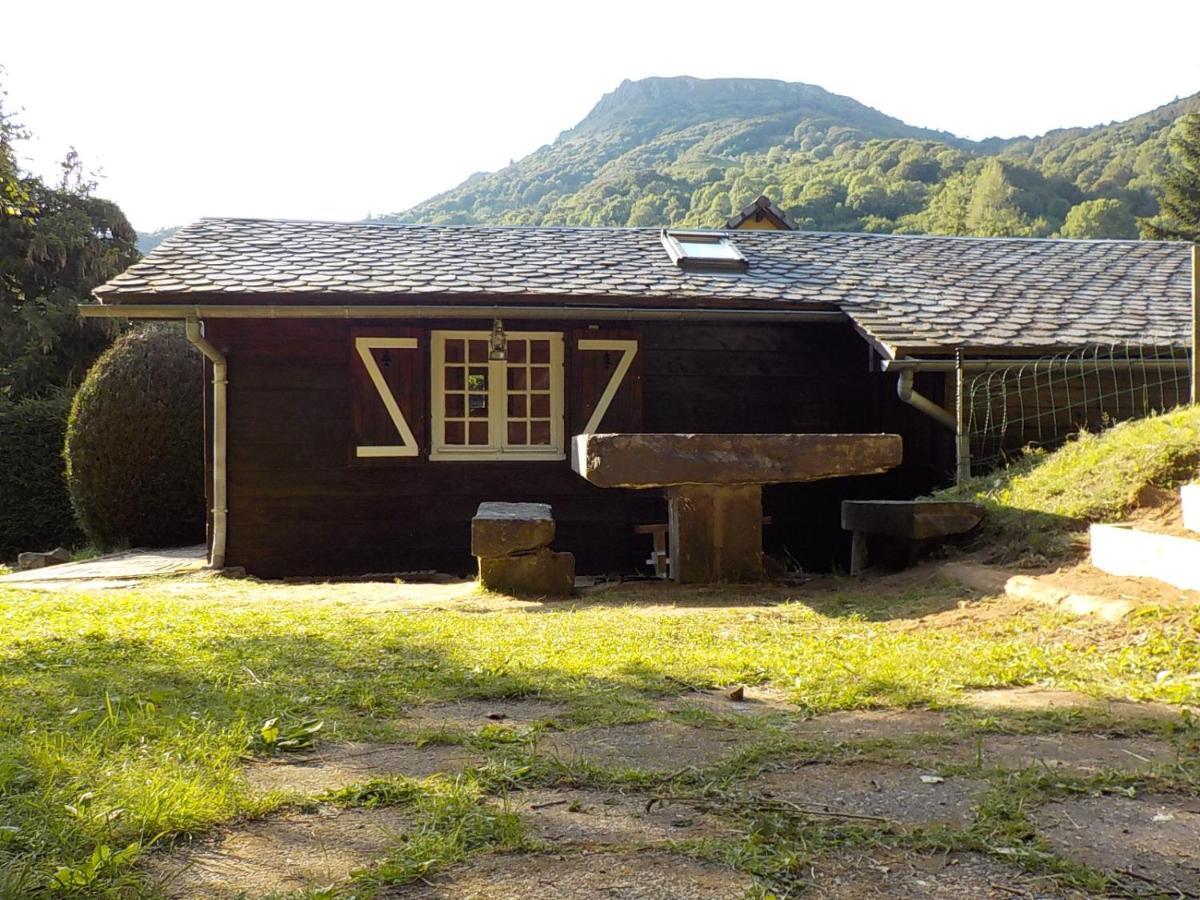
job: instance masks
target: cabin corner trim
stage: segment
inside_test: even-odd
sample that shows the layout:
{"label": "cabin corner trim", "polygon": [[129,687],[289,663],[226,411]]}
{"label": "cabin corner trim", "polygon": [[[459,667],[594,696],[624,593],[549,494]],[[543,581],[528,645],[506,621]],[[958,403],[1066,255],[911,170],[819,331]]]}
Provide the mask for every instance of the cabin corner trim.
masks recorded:
{"label": "cabin corner trim", "polygon": [[638,341],[634,339],[580,339],[577,346],[580,351],[620,351],[622,354],[584,429],[584,433],[596,433],[601,423],[630,369],[638,350]]}

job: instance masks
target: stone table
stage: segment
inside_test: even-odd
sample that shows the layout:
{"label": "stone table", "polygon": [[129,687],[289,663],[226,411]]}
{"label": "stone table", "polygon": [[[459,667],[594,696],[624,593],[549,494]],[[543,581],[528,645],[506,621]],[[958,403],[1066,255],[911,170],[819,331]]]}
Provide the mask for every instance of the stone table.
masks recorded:
{"label": "stone table", "polygon": [[758,581],[762,576],[762,488],[764,484],[803,482],[838,477],[881,473],[901,463],[902,438],[891,434],[584,434],[573,437],[572,464],[576,472],[596,486],[641,489],[664,488],[669,508],[669,536],[672,578],[681,583]]}

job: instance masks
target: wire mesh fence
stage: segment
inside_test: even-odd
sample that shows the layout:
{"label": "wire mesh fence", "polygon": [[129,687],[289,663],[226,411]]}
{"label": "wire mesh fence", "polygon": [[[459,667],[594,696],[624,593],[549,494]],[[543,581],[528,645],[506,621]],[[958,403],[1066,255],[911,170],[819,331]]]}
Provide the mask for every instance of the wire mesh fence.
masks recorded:
{"label": "wire mesh fence", "polygon": [[991,470],[1030,446],[1052,449],[1083,430],[1096,432],[1121,421],[1166,410],[1189,401],[1189,354],[1186,348],[1162,348],[1110,344],[1088,346],[1067,352],[964,374],[964,397],[971,448],[971,471],[976,474]]}

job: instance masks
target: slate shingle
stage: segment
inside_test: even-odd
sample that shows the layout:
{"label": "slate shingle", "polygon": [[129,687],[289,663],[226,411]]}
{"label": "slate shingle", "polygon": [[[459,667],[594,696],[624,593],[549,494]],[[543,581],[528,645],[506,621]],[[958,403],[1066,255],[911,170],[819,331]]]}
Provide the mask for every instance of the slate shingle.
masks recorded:
{"label": "slate shingle", "polygon": [[842,309],[867,335],[886,346],[912,353],[950,348],[1039,348],[1109,341],[1184,346],[1190,334],[1190,250],[1187,244],[1159,242],[1033,240],[770,231],[732,232],[731,239],[750,263],[745,273],[707,273],[677,269],[662,247],[658,229],[549,228],[359,224],[217,218],[186,226],[138,263],[95,291],[105,304],[189,302],[205,294],[205,302],[234,302],[240,293],[253,302],[313,304],[327,294],[345,303],[352,294],[362,302],[430,302],[431,295],[501,295],[504,302],[604,303],[651,307],[805,307]]}

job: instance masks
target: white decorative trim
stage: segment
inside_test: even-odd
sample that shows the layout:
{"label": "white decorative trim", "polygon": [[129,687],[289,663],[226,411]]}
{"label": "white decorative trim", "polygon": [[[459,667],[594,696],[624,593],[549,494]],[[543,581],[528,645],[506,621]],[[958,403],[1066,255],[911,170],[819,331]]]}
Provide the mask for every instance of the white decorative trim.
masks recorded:
{"label": "white decorative trim", "polygon": [[579,339],[577,348],[582,351],[621,351],[622,355],[592,413],[582,433],[596,433],[614,398],[629,370],[638,350],[638,341],[631,339]]}
{"label": "white decorative trim", "polygon": [[360,445],[356,447],[356,456],[362,458],[395,457],[416,457],[419,451],[416,439],[386,381],[372,352],[376,349],[417,349],[419,340],[412,338],[356,337],[355,348],[393,423],[404,443],[397,445]]}
{"label": "white decorative trim", "polygon": [[491,333],[486,331],[452,330],[433,330],[431,334],[431,422],[433,432],[430,443],[430,461],[560,461],[565,459],[564,368],[564,341],[562,332],[506,332],[510,340],[548,340],[550,345],[550,410],[551,444],[539,449],[523,445],[507,445],[507,372],[505,360],[488,360],[489,406],[488,418],[490,443],[486,446],[448,445],[444,443],[445,345],[447,339],[490,340]]}

